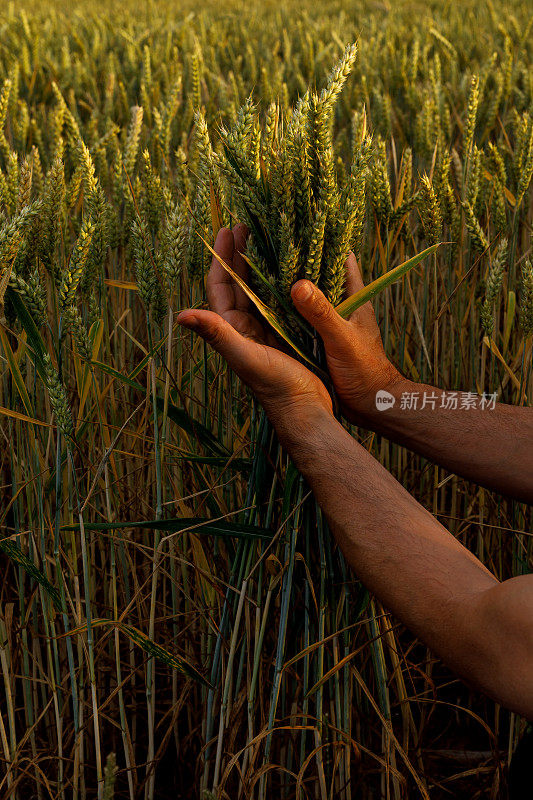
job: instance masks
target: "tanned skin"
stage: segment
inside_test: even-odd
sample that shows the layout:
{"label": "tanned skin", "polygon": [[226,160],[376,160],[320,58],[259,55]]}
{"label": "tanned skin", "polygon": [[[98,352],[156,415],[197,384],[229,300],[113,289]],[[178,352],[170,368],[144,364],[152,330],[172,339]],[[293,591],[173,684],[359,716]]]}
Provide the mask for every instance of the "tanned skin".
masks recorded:
{"label": "tanned skin", "polygon": [[[246,296],[214,257],[207,283],[210,311],[191,309],[180,313],[178,322],[202,336],[254,392],[267,414],[281,442],[312,489],[345,556],[360,579],[388,609],[462,677],[506,707],[533,720],[533,575],[527,575],[500,582],[392,477],[334,418],[329,394],[320,379],[276,345],[276,339],[255,314]],[[308,281],[298,281],[292,288],[292,299],[298,311],[316,330],[324,342],[329,370],[346,419],[381,433],[455,473],[521,501],[533,503],[533,409],[497,404],[493,410],[440,408],[442,390],[407,381],[387,359],[372,306],[368,303],[343,321],[318,288]],[[220,230],[214,249],[244,279],[248,270],[242,256],[247,232],[244,226]],[[411,411],[400,408],[403,392],[436,393],[435,408]],[[364,286],[354,256],[347,259],[347,296]],[[376,391],[385,389],[397,399],[394,407],[382,412],[375,410]]]}

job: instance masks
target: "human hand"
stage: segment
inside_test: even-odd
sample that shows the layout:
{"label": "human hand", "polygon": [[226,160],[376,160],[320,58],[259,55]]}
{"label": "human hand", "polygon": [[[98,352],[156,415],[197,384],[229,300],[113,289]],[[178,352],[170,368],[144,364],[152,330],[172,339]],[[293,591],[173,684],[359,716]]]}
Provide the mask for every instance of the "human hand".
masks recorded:
{"label": "human hand", "polygon": [[[319,288],[307,280],[300,280],[292,286],[291,296],[297,310],[316,330],[323,340],[329,372],[344,414],[351,422],[361,422],[375,410],[375,395],[378,390],[390,390],[405,380],[386,356],[372,305],[368,302],[358,309],[346,320],[341,318]],[[346,262],[346,296],[350,296],[364,287],[355,255],[351,252]]]}
{"label": "human hand", "polygon": [[[178,317],[179,324],[195,331],[223,356],[229,365],[252,390],[262,405],[279,435],[288,426],[306,425],[317,412],[332,413],[331,399],[324,385],[318,377],[289,355],[279,350],[277,341],[268,327],[255,315],[249,299],[214,256],[207,280],[207,294],[211,311],[191,309],[181,312]],[[224,228],[218,232],[214,250],[235,272],[246,280],[248,267],[241,254],[245,248],[247,227],[239,223],[231,230]]]}

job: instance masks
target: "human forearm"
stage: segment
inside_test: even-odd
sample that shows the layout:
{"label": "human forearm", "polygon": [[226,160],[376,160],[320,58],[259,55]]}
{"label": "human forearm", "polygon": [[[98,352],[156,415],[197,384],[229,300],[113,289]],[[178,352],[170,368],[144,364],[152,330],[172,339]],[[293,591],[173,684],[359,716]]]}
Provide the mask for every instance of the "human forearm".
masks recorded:
{"label": "human forearm", "polygon": [[506,625],[490,626],[484,598],[498,593],[500,585],[493,575],[397,483],[331,416],[319,411],[309,415],[299,426],[292,420],[277,422],[278,435],[311,487],[346,558],[364,584],[403,622],[454,669],[474,684],[518,710],[522,710],[523,686],[506,693],[506,677],[500,667],[498,654],[506,643]]}
{"label": "human forearm", "polygon": [[[345,555],[363,582],[408,625],[427,640],[431,635],[432,623],[426,631],[424,621],[430,604],[435,604],[435,613],[439,614],[443,604],[467,596],[497,581],[470,552],[465,548],[427,511],[360,445],[352,438],[332,416],[320,410],[312,410],[300,425],[289,419],[276,422],[278,436],[314,492]],[[428,568],[431,569],[432,580],[428,580]]]}
{"label": "human forearm", "polygon": [[[465,392],[448,392],[431,386],[400,379],[386,389],[394,397],[394,404],[381,411],[377,409],[375,393],[358,406],[357,421],[452,471],[480,484],[525,502],[533,502],[533,409],[491,402]],[[416,408],[404,407],[416,401]]]}

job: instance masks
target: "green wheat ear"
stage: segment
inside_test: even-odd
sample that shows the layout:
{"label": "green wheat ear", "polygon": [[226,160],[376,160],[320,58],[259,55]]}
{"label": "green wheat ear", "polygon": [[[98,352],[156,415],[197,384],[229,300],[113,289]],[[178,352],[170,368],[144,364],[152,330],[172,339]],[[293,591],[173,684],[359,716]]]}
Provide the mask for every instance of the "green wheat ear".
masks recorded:
{"label": "green wheat ear", "polygon": [[63,320],[67,329],[69,329],[76,347],[76,350],[81,359],[90,363],[92,356],[92,344],[86,327],[83,321],[79,311],[76,306],[72,305],[64,310],[63,315]]}
{"label": "green wheat ear", "polygon": [[500,294],[503,282],[504,270],[507,258],[507,241],[505,238],[501,240],[496,253],[489,270],[485,286],[485,298],[480,311],[480,318],[481,324],[485,332],[489,337],[492,333],[494,328],[494,316],[495,304]]}
{"label": "green wheat ear", "polygon": [[433,244],[441,240],[443,220],[439,204],[432,184],[427,175],[421,177],[421,190],[418,208],[428,240]]}
{"label": "green wheat ear", "polygon": [[31,160],[25,159],[20,166],[18,191],[17,192],[16,210],[19,211],[24,207],[30,204],[31,200],[32,180],[32,167]]}
{"label": "green wheat ear", "polygon": [[125,170],[131,178],[133,175],[136,161],[139,149],[139,145],[143,120],[143,108],[139,106],[133,106],[131,109],[131,115],[129,128],[122,158]]}
{"label": "green wheat ear", "polygon": [[533,267],[531,262],[528,258],[524,263],[521,274],[520,283],[520,313],[519,318],[520,322],[520,326],[525,336],[527,337],[533,334]]}
{"label": "green wheat ear", "polygon": [[171,285],[176,284],[186,267],[187,250],[190,232],[190,216],[187,207],[178,203],[167,217],[162,237],[163,265],[167,278]]}
{"label": "green wheat ear", "polygon": [[68,269],[63,278],[59,293],[61,305],[64,308],[71,305],[74,299],[79,284],[84,272],[87,262],[93,235],[96,227],[94,223],[87,217],[83,223],[71,256]]}
{"label": "green wheat ear", "polygon": [[480,251],[484,251],[488,249],[489,245],[487,238],[480,224],[470,203],[466,199],[462,204],[465,215],[465,220],[466,226],[470,234],[474,247]]}
{"label": "green wheat ear", "polygon": [[12,271],[10,275],[9,284],[20,296],[24,302],[36,325],[40,327],[46,322],[46,295],[41,283],[37,272],[34,272],[26,279]]}
{"label": "green wheat ear", "polygon": [[472,147],[477,116],[480,95],[479,90],[479,77],[475,75],[471,79],[467,110],[467,118],[465,127],[465,131],[463,139],[463,154],[465,159],[469,158]]}
{"label": "green wheat ear", "polygon": [[73,439],[74,433],[74,427],[66,389],[55,368],[48,353],[45,353],[43,357],[45,370],[45,381],[52,408],[56,417],[58,427],[65,437],[69,440]]}

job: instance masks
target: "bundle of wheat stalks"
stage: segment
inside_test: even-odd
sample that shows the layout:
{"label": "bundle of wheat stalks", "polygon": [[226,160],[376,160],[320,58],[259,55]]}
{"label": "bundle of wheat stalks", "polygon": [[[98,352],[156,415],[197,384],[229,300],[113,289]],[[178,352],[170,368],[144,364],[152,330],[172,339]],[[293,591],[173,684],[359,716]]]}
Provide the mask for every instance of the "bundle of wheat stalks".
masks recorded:
{"label": "bundle of wheat stalks", "polygon": [[[312,332],[288,301],[292,284],[302,277],[317,283],[332,304],[338,306],[344,294],[346,260],[351,250],[360,254],[366,213],[366,195],[370,174],[369,166],[375,155],[371,136],[366,131],[366,116],[363,108],[354,133],[349,167],[334,156],[333,132],[336,103],[355,61],[358,46],[353,44],[346,47],[343,57],[331,71],[321,92],[308,90],[285,115],[276,103],[269,104],[263,124],[251,98],[240,108],[234,127],[220,130],[220,153],[213,149],[205,119],[200,111],[196,117],[197,136],[205,163],[202,172],[211,189],[210,200],[221,219],[228,198],[238,218],[246,223],[249,231],[244,257],[250,268],[251,284],[263,302],[257,302],[255,295],[216,254],[222,264],[240,284],[278,333],[292,343],[278,320],[282,316],[285,327],[299,335],[297,350],[312,351]],[[420,262],[420,256],[398,267],[339,310],[344,316]],[[396,216],[404,215],[411,203],[403,203]],[[435,244],[421,254],[426,255],[437,249]],[[379,200],[381,187],[378,180],[375,193]]]}
{"label": "bundle of wheat stalks", "polygon": [[334,305],[340,302],[344,288],[345,260],[352,246],[358,252],[364,219],[366,173],[371,151],[371,140],[362,126],[355,146],[349,173],[341,183],[333,149],[333,122],[336,102],[356,57],[356,44],[346,49],[342,59],[330,74],[325,87],[320,93],[308,91],[285,117],[277,103],[269,105],[263,127],[250,100],[241,108],[235,127],[221,131],[223,155],[214,159],[234,195],[238,215],[246,222],[251,232],[247,252],[258,289],[271,301],[273,296],[282,303],[289,296],[291,284],[299,278],[306,277],[320,285]]}

